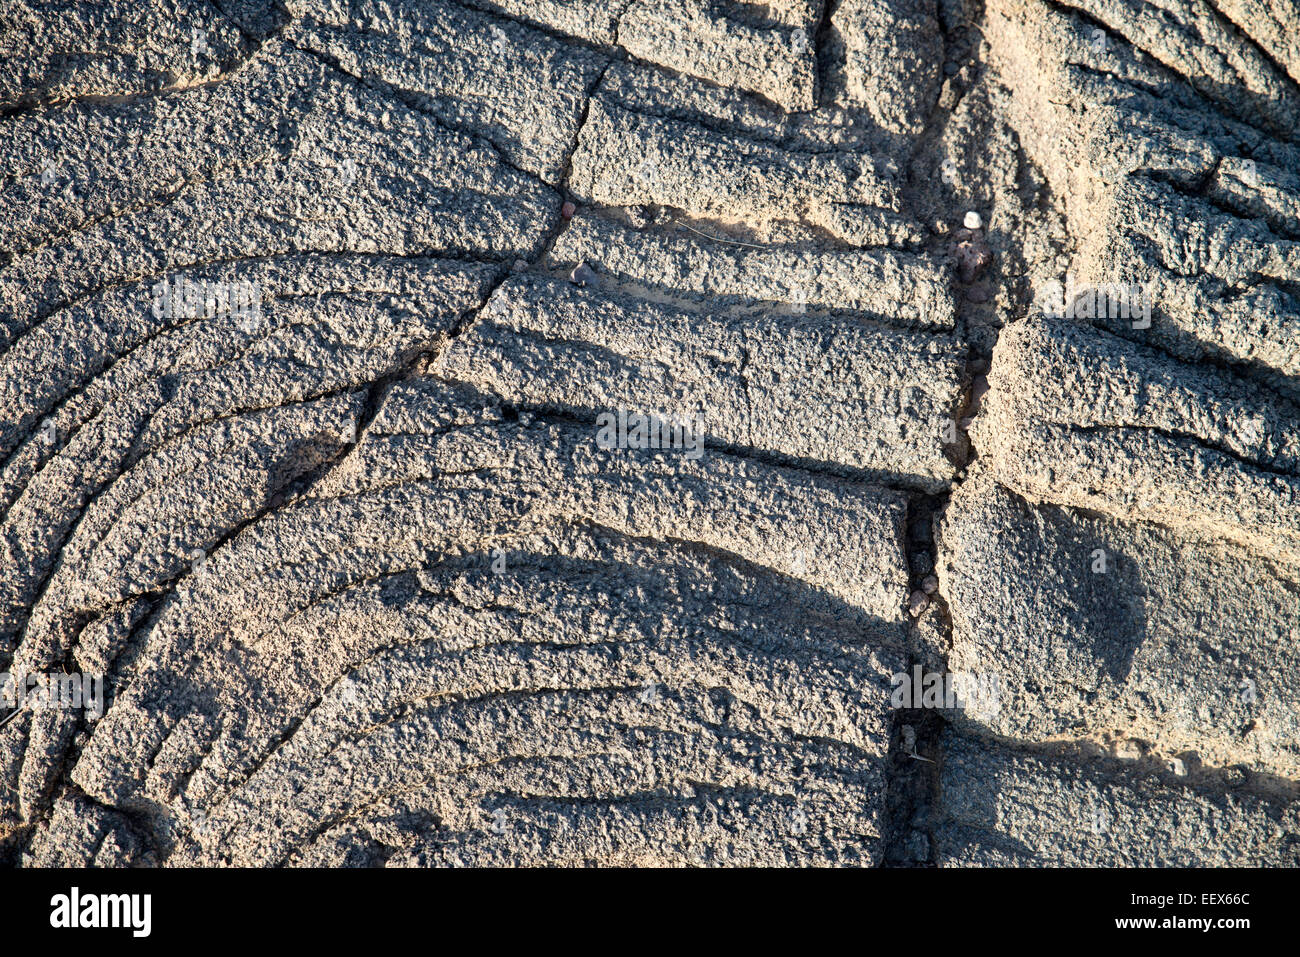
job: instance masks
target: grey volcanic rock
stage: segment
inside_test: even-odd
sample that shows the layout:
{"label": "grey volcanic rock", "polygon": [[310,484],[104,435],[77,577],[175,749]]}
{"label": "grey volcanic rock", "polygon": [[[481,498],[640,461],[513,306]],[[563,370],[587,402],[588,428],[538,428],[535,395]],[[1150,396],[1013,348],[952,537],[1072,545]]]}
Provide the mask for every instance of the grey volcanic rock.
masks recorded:
{"label": "grey volcanic rock", "polygon": [[[0,863],[30,866],[977,866],[1300,865],[1300,41],[1300,14],[1291,0],[926,3],[916,0],[224,0],[208,5],[21,2],[0,13],[0,620],[0,672],[23,681],[19,699],[0,702]],[[925,673],[957,690],[900,702],[900,688]]]}
{"label": "grey volcanic rock", "polygon": [[[786,149],[689,123],[625,110],[598,97],[592,100],[573,160],[572,188],[582,200],[616,206],[655,204],[676,208],[698,217],[730,223],[741,222],[761,238],[771,239],[782,224],[791,229],[805,220],[844,241],[860,245],[885,245],[904,242],[915,229],[900,212],[899,177],[892,165],[860,153],[844,151],[809,153]],[[809,236],[807,226],[794,234]]]}
{"label": "grey volcanic rock", "polygon": [[[879,860],[889,675],[905,662],[899,605],[903,496],[712,455],[700,461],[596,449],[589,434],[566,425],[510,423],[489,398],[429,382],[394,389],[354,454],[308,497],[248,525],[163,604],[135,682],[102,720],[73,773],[78,785],[103,804],[154,809],[174,823],[180,860],[281,863],[363,852],[372,864],[398,853],[439,861],[846,862]],[[766,821],[726,858],[712,844],[750,809]],[[839,513],[848,508],[878,519],[849,535]],[[583,845],[576,837],[593,828],[618,833],[613,845]],[[199,653],[216,628],[231,637],[210,654]],[[510,816],[507,830],[493,829],[498,808]],[[375,822],[345,836],[339,823]],[[380,822],[394,815],[410,820],[411,829]],[[395,789],[405,793],[400,810],[386,803]],[[556,835],[533,851],[538,828]]]}
{"label": "grey volcanic rock", "polygon": [[842,0],[832,12],[828,39],[831,50],[843,53],[832,60],[831,82],[839,100],[849,107],[864,112],[883,134],[893,134],[896,148],[922,135],[938,92],[944,65],[944,44],[934,6],[914,0]]}
{"label": "grey volcanic rock", "polygon": [[613,44],[621,15],[634,0],[468,0],[466,5],[543,27],[552,32],[602,44]]}
{"label": "grey volcanic rock", "polygon": [[292,9],[301,15],[287,34],[295,44],[318,52],[351,75],[394,88],[408,101],[448,126],[482,136],[497,147],[511,164],[554,184],[561,175],[585,105],[586,94],[607,60],[582,48],[569,46],[537,31],[467,11],[453,3],[410,2],[352,4],[346,9],[327,3],[295,3]]}
{"label": "grey volcanic rock", "polygon": [[953,332],[956,308],[944,266],[932,257],[885,249],[818,250],[797,245],[765,247],[727,243],[678,223],[661,230],[632,231],[614,221],[583,213],[577,215],[550,251],[555,264],[588,262],[603,276],[610,277],[650,298],[669,297],[700,305],[758,305],[788,311],[827,310],[850,313],[887,324]]}
{"label": "grey volcanic rock", "polygon": [[[1033,277],[1039,288],[1072,272],[1076,284],[1134,283],[1148,286],[1152,307],[1148,326],[1109,314],[1085,319],[1188,360],[1228,364],[1294,397],[1300,380],[1300,308],[1293,285],[1299,270],[1296,162],[1297,77],[1283,74],[1244,29],[1229,22],[1210,3],[1177,4],[1180,30],[1148,8],[1125,4],[1092,4],[1087,9],[1114,32],[1087,25],[1080,17],[1042,4],[996,3],[989,7],[990,55],[1014,93],[1005,99],[1028,150],[1067,209],[1077,241],[1077,251],[1050,274]],[[1273,17],[1294,23],[1294,5],[1278,2]],[[1097,162],[1077,162],[1079,156],[1098,156]]]}
{"label": "grey volcanic rock", "polygon": [[816,64],[813,34],[820,17],[823,0],[811,0],[807,3],[770,5],[767,17],[758,17],[758,5],[746,2],[719,3],[708,0],[648,0],[631,4],[619,24],[619,43],[633,56],[691,75],[761,95],[789,112],[806,111],[815,108]]}
{"label": "grey volcanic rock", "polygon": [[1217,369],[1189,367],[1150,350],[1068,323],[1030,318],[1004,333],[990,376],[987,410],[972,433],[1000,482],[1032,498],[1214,532],[1292,563],[1300,562],[1300,409],[1294,403]]}
{"label": "grey volcanic rock", "polygon": [[948,733],[944,739],[945,762],[941,778],[943,816],[935,829],[939,863],[944,866],[1101,866],[1124,867],[1194,866],[1297,866],[1300,862],[1300,825],[1294,804],[1279,805],[1250,793],[1208,788],[1200,791],[1149,773],[1141,774],[1099,758],[1066,759],[1020,753]]}
{"label": "grey volcanic rock", "polygon": [[[448,129],[387,93],[374,92],[277,40],[264,45],[257,58],[226,84],[200,87],[165,99],[132,100],[106,108],[81,103],[55,108],[48,115],[24,114],[0,133],[6,141],[35,143],[11,152],[6,145],[3,196],[21,212],[0,226],[0,249],[14,254],[0,275],[0,331],[6,343],[49,314],[102,288],[198,265],[297,253],[512,258],[535,255],[543,247],[560,203],[556,192],[504,163],[487,143]],[[83,159],[47,183],[38,157],[41,150],[54,160],[68,150]],[[212,130],[197,149],[189,144],[202,130]]]}
{"label": "grey volcanic rock", "polygon": [[1300,663],[1300,586],[1294,568],[1279,567],[1247,549],[1220,540],[1147,523],[1116,521],[1053,506],[1034,507],[983,477],[959,489],[941,532],[941,584],[953,615],[953,646],[947,662],[954,672],[996,674],[1002,680],[999,712],[970,718],[973,725],[1008,739],[1043,743],[1064,738],[1088,739],[1108,748],[1127,740],[1142,741],[1155,757],[1208,768],[1245,767],[1259,774],[1294,780],[1300,776],[1300,702],[1293,676]]}
{"label": "grey volcanic rock", "polygon": [[777,314],[734,320],[579,289],[552,279],[510,278],[496,290],[482,318],[440,356],[434,369],[449,379],[467,382],[520,403],[592,421],[603,411],[624,408],[647,413],[701,415],[705,445],[738,446],[855,468],[874,479],[938,490],[955,470],[945,455],[942,433],[959,390],[960,356],[952,341],[867,327],[850,321]]}
{"label": "grey volcanic rock", "polygon": [[198,8],[166,0],[141,4],[127,0],[109,0],[91,5],[54,2],[15,2],[6,4],[0,26],[0,108],[85,97],[127,95],[181,88],[210,80],[223,73],[223,66],[246,53],[246,42],[240,29],[265,33],[274,23],[269,15],[242,23],[212,3]]}
{"label": "grey volcanic rock", "polygon": [[[251,517],[279,488],[336,454],[361,417],[366,386],[400,366],[407,355],[449,329],[460,313],[478,305],[491,272],[488,267],[407,260],[363,260],[309,266],[306,262],[266,261],[234,272],[259,283],[265,297],[260,320],[243,328],[230,314],[178,323],[155,315],[153,290],[140,285],[54,315],[21,339],[0,361],[6,404],[14,415],[2,446],[11,453],[0,475],[6,512],[0,528],[0,636],[17,636],[30,608],[42,625],[30,633],[44,649],[25,665],[43,667],[53,649],[69,641],[45,615],[60,618],[97,608],[102,594],[144,592],[179,573],[195,548],[205,552],[236,524]],[[44,372],[58,343],[67,343],[57,366]],[[60,613],[62,580],[76,598]],[[390,295],[404,286],[413,293],[406,304]],[[172,512],[175,525],[159,522]]]}

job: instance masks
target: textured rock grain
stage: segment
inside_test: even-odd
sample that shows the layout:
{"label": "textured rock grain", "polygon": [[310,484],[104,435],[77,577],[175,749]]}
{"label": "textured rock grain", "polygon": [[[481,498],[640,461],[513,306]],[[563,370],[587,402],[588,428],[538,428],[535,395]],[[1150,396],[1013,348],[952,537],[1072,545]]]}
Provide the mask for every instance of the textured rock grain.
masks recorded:
{"label": "textured rock grain", "polygon": [[[65,866],[851,865],[855,866],[1300,865],[1300,175],[1300,11],[1293,0],[987,0],[307,0],[69,4],[16,0],[0,14],[0,673],[102,678],[102,707],[0,707],[0,865]],[[897,704],[900,679],[918,674],[978,681],[986,696]],[[679,417],[668,442],[607,441],[610,416]]]}

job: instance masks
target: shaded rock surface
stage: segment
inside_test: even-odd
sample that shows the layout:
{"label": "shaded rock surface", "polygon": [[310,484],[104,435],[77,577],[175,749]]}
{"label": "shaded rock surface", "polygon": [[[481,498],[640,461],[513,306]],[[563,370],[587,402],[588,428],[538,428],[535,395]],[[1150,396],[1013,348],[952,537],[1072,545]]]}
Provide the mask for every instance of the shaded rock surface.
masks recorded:
{"label": "shaded rock surface", "polygon": [[[1300,12],[1291,0],[926,3],[921,0],[225,0],[205,5],[19,1],[0,14],[0,545],[0,673],[101,680],[99,704],[0,706],[0,863],[34,866],[848,865],[853,866],[1298,865],[1300,553]],[[961,693],[897,701],[902,680],[927,674]]]}

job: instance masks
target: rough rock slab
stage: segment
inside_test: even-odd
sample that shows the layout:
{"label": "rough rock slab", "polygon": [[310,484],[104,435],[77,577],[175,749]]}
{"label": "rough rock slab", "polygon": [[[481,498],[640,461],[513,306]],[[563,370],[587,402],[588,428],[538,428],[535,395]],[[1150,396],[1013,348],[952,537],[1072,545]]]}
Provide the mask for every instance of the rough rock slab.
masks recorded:
{"label": "rough rock slab", "polygon": [[[288,254],[374,254],[511,259],[539,252],[558,218],[560,199],[552,189],[503,163],[490,146],[447,128],[391,96],[363,87],[319,61],[276,40],[263,47],[258,57],[226,84],[200,87],[163,98],[108,104],[68,104],[41,114],[25,113],[0,128],[4,178],[0,197],[21,212],[0,224],[0,249],[15,254],[0,272],[0,332],[6,345],[45,315],[101,289],[191,266]],[[55,161],[54,179],[44,176],[42,155]]]}
{"label": "rough rock slab", "polygon": [[868,327],[850,320],[779,314],[733,319],[618,297],[551,279],[513,277],[496,290],[481,319],[439,356],[435,369],[448,378],[469,383],[518,403],[595,422],[599,414],[626,409],[644,414],[702,416],[705,446],[737,447],[859,470],[872,480],[936,490],[955,470],[945,453],[944,426],[950,424],[960,386],[960,348],[950,340]]}
{"label": "rough rock slab", "polygon": [[798,245],[766,247],[740,245],[703,234],[684,223],[670,223],[659,229],[631,229],[583,210],[557,240],[550,254],[551,263],[571,270],[583,262],[596,271],[598,283],[611,279],[638,292],[645,298],[670,297],[702,305],[760,304],[790,310],[844,312],[885,323],[934,331],[955,331],[956,311],[946,266],[931,256],[884,249],[821,250]]}
{"label": "rough rock slab", "polygon": [[1190,366],[1075,323],[1029,318],[1004,332],[991,376],[987,407],[972,435],[999,481],[1029,498],[1102,511],[1120,518],[1141,519],[1209,531],[1294,565],[1300,558],[1300,411],[1292,402],[1215,368]]}
{"label": "rough rock slab", "polygon": [[759,94],[790,112],[814,109],[817,68],[813,33],[820,15],[820,2],[792,17],[780,17],[780,5],[774,5],[773,15],[760,20],[754,5],[743,3],[718,3],[713,0],[645,0],[631,5],[619,24],[619,42],[630,54],[676,71]]}
{"label": "rough rock slab", "polygon": [[271,16],[250,18],[243,24],[213,4],[185,8],[169,0],[142,4],[127,0],[107,0],[91,5],[26,0],[6,4],[0,39],[0,108],[7,109],[43,101],[60,101],[79,97],[129,95],[182,87],[214,78],[223,72],[223,66],[245,54],[241,26],[256,34],[272,27]]}
{"label": "rough rock slab", "polygon": [[481,136],[496,146],[512,165],[553,184],[561,177],[585,107],[587,94],[604,64],[606,58],[515,23],[481,15],[452,3],[413,1],[398,3],[354,3],[345,11],[326,2],[298,3],[292,7],[300,16],[286,35],[296,44],[318,52],[352,76],[393,87],[408,101],[449,127]]}
{"label": "rough rock slab", "polygon": [[1293,780],[1300,777],[1300,705],[1293,676],[1300,663],[1300,585],[1293,566],[1278,566],[1239,546],[1154,524],[1117,521],[1054,506],[1032,506],[985,478],[968,482],[954,495],[940,533],[939,574],[953,619],[953,645],[947,661],[952,672],[997,676],[1000,691],[997,711],[964,718],[1006,739],[1039,743],[1084,737],[1110,748],[1115,742],[1142,741],[1148,753],[1194,778],[1209,770],[1239,766],[1261,775]]}
{"label": "rough rock slab", "polygon": [[[991,0],[984,4],[898,0],[220,0],[203,6],[17,0],[0,18],[0,670],[102,675],[104,705],[0,710],[0,865],[826,865],[1297,864],[1297,584],[1300,580],[1300,51],[1295,0]],[[936,715],[895,710],[896,677],[915,668],[1000,680],[1000,707]],[[599,417],[701,412],[700,445],[607,447]],[[1095,306],[1096,287],[1140,288],[1141,315]],[[232,288],[257,294],[253,314],[230,309]],[[163,282],[183,307],[157,309]]]}
{"label": "rough rock slab", "polygon": [[892,162],[853,152],[802,152],[684,122],[630,111],[597,97],[592,100],[573,160],[571,188],[585,201],[614,206],[661,205],[679,209],[694,216],[729,223],[742,222],[759,237],[772,236],[779,225],[807,221],[846,242],[862,245],[900,245],[916,230],[900,210],[899,175]]}
{"label": "rough rock slab", "polygon": [[[96,727],[72,775],[87,794],[109,805],[152,809],[181,832],[180,860],[263,864],[416,855],[424,862],[871,862],[880,856],[888,675],[902,666],[900,542],[905,500],[896,494],[713,455],[703,462],[598,450],[588,432],[546,422],[510,422],[490,399],[431,381],[395,388],[344,468],[312,495],[251,524],[177,589],[150,630],[137,679]],[[876,523],[838,538],[829,504],[857,499]],[[743,812],[767,823],[740,833],[734,819]],[[732,851],[717,849],[721,833],[734,833]],[[408,516],[398,537],[388,519]]]}
{"label": "rough rock slab", "polygon": [[942,816],[935,829],[936,850],[940,866],[1041,866],[1184,867],[1296,866],[1300,859],[1300,826],[1295,805],[1276,804],[1252,794],[1228,789],[1217,792],[1198,791],[1100,759],[1077,761],[1021,753],[949,732],[942,741],[945,758],[941,774]]}
{"label": "rough rock slab", "polygon": [[1279,69],[1279,46],[1269,23],[1294,21],[1294,3],[1251,3],[1259,17],[1233,21],[1209,3],[1193,2],[1154,6],[1097,0],[1071,8],[1002,0],[989,6],[990,59],[1010,89],[1005,101],[1030,153],[1063,201],[1078,239],[1077,250],[1054,274],[1034,276],[1035,287],[1064,282],[1069,271],[1077,284],[1136,283],[1150,287],[1151,319],[1139,327],[1112,314],[1086,317],[1094,324],[1189,360],[1229,364],[1294,397],[1300,387],[1300,307],[1293,282],[1300,269],[1296,127],[1300,91],[1295,78]]}

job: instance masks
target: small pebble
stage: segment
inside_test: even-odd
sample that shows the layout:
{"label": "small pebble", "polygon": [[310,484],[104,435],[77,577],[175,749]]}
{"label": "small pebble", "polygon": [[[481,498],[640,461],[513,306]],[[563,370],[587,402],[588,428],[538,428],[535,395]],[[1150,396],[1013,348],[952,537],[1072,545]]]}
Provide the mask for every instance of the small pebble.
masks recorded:
{"label": "small pebble", "polygon": [[573,270],[571,274],[571,281],[580,286],[594,285],[597,278],[596,272],[584,262],[577,265]]}
{"label": "small pebble", "polygon": [[1120,759],[1125,760],[1136,760],[1141,757],[1141,751],[1136,743],[1129,741],[1121,741],[1116,744],[1115,749],[1115,756]]}
{"label": "small pebble", "polygon": [[561,213],[563,219],[570,220],[576,211],[576,207],[574,203],[570,201],[566,201],[562,206]]}
{"label": "small pebble", "polygon": [[934,575],[928,575],[922,582],[922,590],[928,595],[932,595],[937,591],[938,585],[938,578]]}
{"label": "small pebble", "polygon": [[959,243],[955,251],[959,277],[962,282],[968,284],[979,279],[992,260],[991,251],[986,244],[978,240],[974,240]]}
{"label": "small pebble", "polygon": [[978,212],[972,211],[968,211],[965,215],[963,222],[964,227],[971,230],[976,230],[982,228],[982,217]]}
{"label": "small pebble", "polygon": [[912,593],[909,600],[909,614],[913,617],[919,617],[929,605],[929,599],[924,591],[918,590]]}
{"label": "small pebble", "polygon": [[516,259],[513,264],[513,271],[517,273],[527,270],[528,266],[527,262],[521,259]]}

